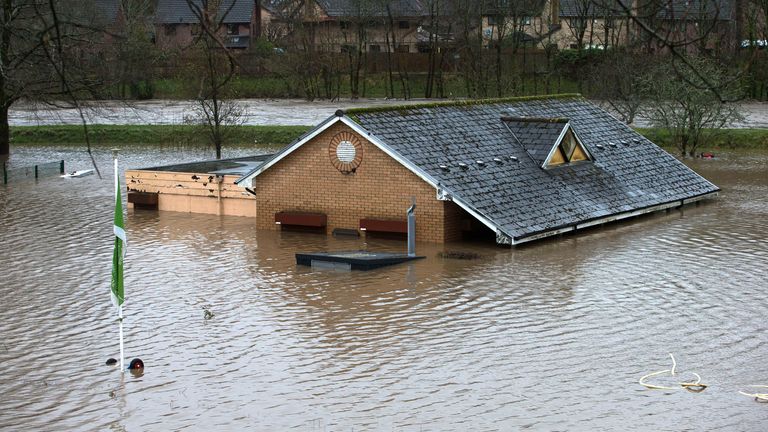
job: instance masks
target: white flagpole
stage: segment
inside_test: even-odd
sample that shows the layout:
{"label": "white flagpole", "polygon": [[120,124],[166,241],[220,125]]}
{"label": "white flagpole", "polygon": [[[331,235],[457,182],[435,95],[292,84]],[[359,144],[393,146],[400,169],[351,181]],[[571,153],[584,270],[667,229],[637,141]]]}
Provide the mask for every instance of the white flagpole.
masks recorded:
{"label": "white flagpole", "polygon": [[[120,353],[120,371],[124,370],[124,355],[123,332],[123,321],[122,304],[118,308],[119,333]],[[118,159],[118,149],[113,149],[114,164],[115,182],[115,194],[116,200],[118,195],[119,182]]]}

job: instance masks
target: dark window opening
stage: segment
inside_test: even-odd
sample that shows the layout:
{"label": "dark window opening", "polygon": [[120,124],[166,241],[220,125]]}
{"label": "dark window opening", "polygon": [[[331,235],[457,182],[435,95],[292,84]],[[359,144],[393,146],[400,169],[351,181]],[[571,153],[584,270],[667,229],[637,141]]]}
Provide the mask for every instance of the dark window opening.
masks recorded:
{"label": "dark window opening", "polygon": [[399,21],[398,23],[398,27],[401,29],[406,29],[410,28],[410,24],[409,21]]}
{"label": "dark window opening", "polygon": [[239,25],[237,24],[227,24],[227,35],[239,35]]}
{"label": "dark window opening", "polygon": [[371,52],[381,52],[381,48],[380,45],[375,44],[371,44],[370,46],[369,44],[368,51]]}

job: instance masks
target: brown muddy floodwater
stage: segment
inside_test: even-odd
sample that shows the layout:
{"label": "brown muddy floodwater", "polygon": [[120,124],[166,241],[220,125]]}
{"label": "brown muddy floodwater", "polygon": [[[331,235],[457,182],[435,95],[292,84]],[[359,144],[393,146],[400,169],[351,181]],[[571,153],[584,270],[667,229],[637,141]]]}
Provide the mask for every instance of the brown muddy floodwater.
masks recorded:
{"label": "brown muddy floodwater", "polygon": [[[369,243],[307,234],[257,232],[251,219],[129,210],[126,221],[129,239],[126,274],[126,357],[141,357],[148,368],[139,378],[104,365],[106,358],[117,357],[117,325],[109,297],[113,205],[111,181],[91,177],[73,180],[55,178],[0,186],[0,430],[38,430],[479,431],[490,430],[766,430],[768,406],[738,393],[752,384],[768,385],[768,154],[724,154],[712,161],[691,161],[690,166],[724,189],[720,197],[707,203],[511,250],[483,244],[417,245],[427,259],[378,271],[349,273],[296,267],[294,252],[333,249],[404,249],[404,242]],[[702,393],[645,389],[636,383],[643,374],[671,367],[669,353],[675,353],[679,373],[697,372],[710,387]],[[122,166],[135,168],[206,157],[198,152],[135,148],[123,152]],[[71,169],[88,168],[84,152],[14,147],[11,166],[63,158]],[[442,250],[479,253],[476,260],[443,259]],[[97,153],[106,179],[110,179],[109,152]],[[204,307],[215,315],[204,320]],[[243,149],[224,156],[243,155]]]}

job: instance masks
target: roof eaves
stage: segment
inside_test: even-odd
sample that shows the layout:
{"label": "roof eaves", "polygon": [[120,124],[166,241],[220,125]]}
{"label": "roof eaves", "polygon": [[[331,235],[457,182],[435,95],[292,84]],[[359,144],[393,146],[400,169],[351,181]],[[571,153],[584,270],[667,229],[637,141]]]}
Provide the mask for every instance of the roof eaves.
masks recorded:
{"label": "roof eaves", "polygon": [[335,114],[334,114],[314,128],[308,131],[268,159],[262,164],[241,177],[234,182],[237,186],[241,183],[250,180],[258,175],[298,148],[306,142],[313,138],[337,122],[342,118]]}

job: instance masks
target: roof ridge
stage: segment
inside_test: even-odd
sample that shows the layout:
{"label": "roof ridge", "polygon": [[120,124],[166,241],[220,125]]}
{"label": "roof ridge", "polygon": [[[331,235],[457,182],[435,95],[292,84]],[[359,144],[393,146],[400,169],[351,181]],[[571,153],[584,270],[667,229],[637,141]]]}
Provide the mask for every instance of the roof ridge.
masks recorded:
{"label": "roof ridge", "polygon": [[528,96],[521,96],[501,98],[479,99],[466,99],[414,104],[371,107],[352,108],[344,111],[344,115],[355,116],[361,114],[395,111],[404,111],[417,109],[430,108],[453,107],[483,105],[488,105],[509,102],[522,102],[540,100],[565,99],[584,99],[580,93],[565,93],[559,94]]}
{"label": "roof ridge", "polygon": [[500,118],[501,120],[506,122],[543,123],[568,123],[570,119],[562,117],[530,117],[512,116],[508,116],[502,115]]}

